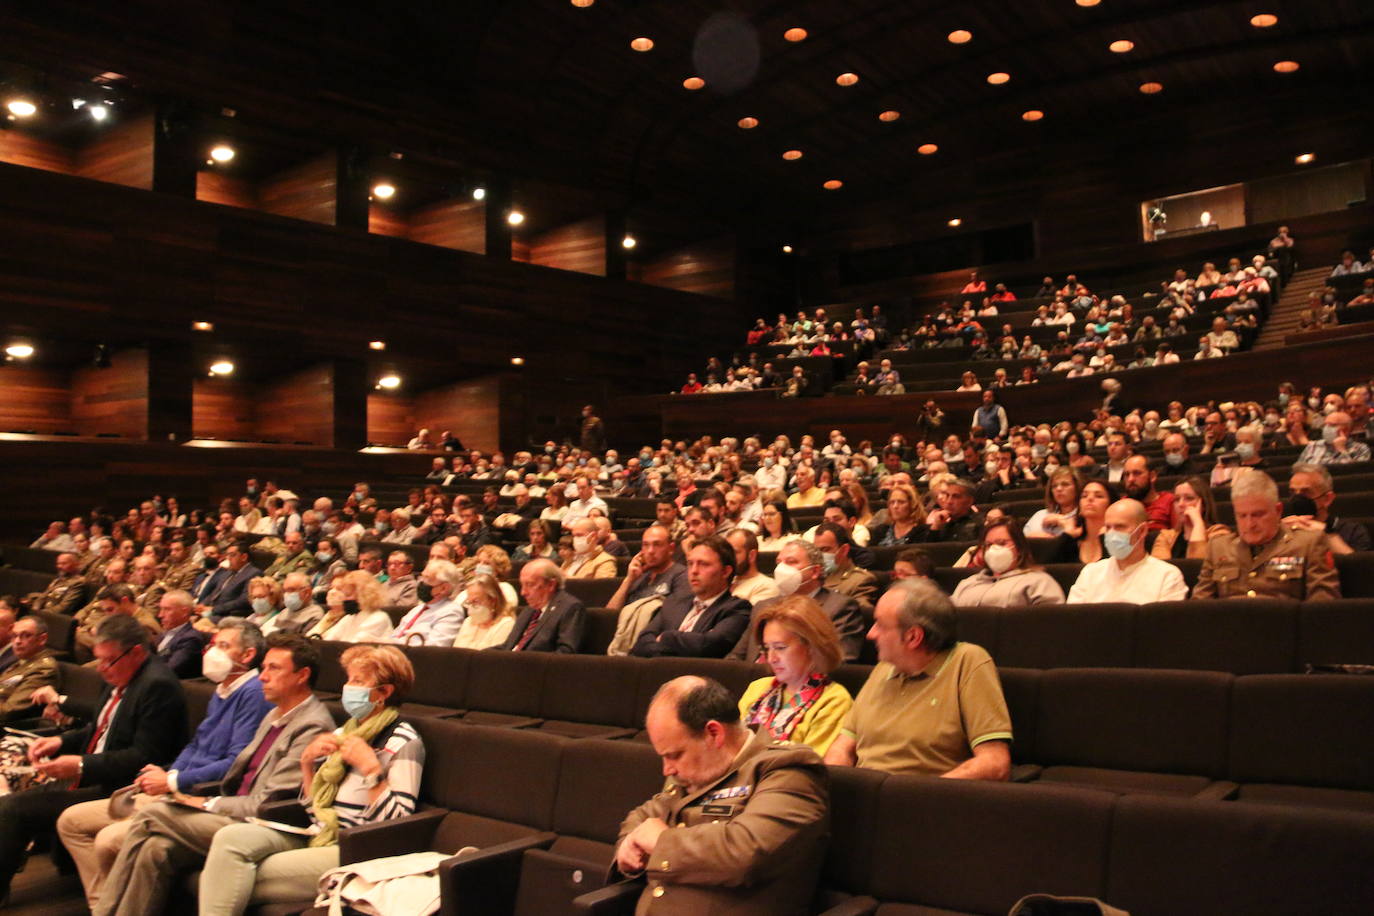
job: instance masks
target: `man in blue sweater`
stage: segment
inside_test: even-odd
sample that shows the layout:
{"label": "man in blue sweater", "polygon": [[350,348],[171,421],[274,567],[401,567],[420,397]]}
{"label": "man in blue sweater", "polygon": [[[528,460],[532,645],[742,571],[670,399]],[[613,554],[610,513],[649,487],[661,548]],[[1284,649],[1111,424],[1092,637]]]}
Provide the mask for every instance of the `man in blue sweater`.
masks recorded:
{"label": "man in blue sweater", "polygon": [[[192,792],[194,785],[221,780],[240,751],[251,741],[261,720],[273,706],[265,700],[257,669],[265,649],[264,635],[256,625],[240,617],[224,617],[201,664],[206,677],[218,684],[210,700],[204,717],[193,737],[169,768],[146,765],[134,781],[133,809],[141,808],[153,799],[171,792]],[[121,847],[129,819],[111,816],[109,799],[103,798],[68,807],[58,819],[57,830],[77,866],[90,907],[94,908],[103,882]]]}

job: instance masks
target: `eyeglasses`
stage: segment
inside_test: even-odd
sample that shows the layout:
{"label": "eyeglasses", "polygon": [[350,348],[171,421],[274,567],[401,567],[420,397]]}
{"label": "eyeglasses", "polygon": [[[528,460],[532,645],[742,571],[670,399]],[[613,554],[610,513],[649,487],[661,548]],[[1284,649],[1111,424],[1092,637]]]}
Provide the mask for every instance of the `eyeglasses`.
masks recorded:
{"label": "eyeglasses", "polygon": [[96,667],[98,671],[106,671],[113,667],[117,664],[135,648],[135,646],[130,646],[113,659],[98,661]]}

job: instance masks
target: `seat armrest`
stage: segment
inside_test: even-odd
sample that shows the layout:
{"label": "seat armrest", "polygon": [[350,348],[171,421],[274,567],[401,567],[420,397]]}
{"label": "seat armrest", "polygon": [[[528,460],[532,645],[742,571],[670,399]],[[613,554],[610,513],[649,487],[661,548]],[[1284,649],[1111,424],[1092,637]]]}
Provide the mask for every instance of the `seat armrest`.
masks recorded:
{"label": "seat armrest", "polygon": [[861,896],[849,899],[822,912],[819,916],[870,916],[878,910],[879,902],[870,896]]}
{"label": "seat armrest", "polygon": [[441,862],[438,869],[441,885],[441,916],[502,916],[513,913],[518,888],[521,862],[525,851],[532,849],[548,849],[558,837],[553,832],[541,832],[519,839],[476,850],[461,853]]}
{"label": "seat armrest", "polygon": [[645,887],[644,881],[636,879],[614,883],[595,891],[574,898],[573,903],[575,912],[589,914],[596,916],[633,916],[638,901]]}
{"label": "seat armrest", "polygon": [[223,794],[223,780],[216,780],[214,781],[208,781],[196,784],[189,789],[185,790],[185,794],[197,797],[211,797],[218,796]]}
{"label": "seat armrest", "polygon": [[294,799],[279,801],[269,801],[259,806],[257,816],[262,819],[291,825],[299,827],[308,827],[311,823],[311,819],[307,810],[300,801]]}
{"label": "seat armrest", "polygon": [[375,823],[357,825],[341,831],[339,835],[339,852],[340,864],[351,864],[377,858],[430,850],[438,825],[449,812],[444,808],[429,808],[404,817]]}
{"label": "seat armrest", "polygon": [[1035,764],[1019,764],[1013,766],[1010,776],[1010,781],[1016,783],[1028,783],[1037,780],[1043,772],[1043,767]]}
{"label": "seat armrest", "polygon": [[1226,780],[1220,780],[1210,784],[1196,794],[1193,798],[1204,800],[1233,800],[1237,797],[1240,787],[1238,783]]}

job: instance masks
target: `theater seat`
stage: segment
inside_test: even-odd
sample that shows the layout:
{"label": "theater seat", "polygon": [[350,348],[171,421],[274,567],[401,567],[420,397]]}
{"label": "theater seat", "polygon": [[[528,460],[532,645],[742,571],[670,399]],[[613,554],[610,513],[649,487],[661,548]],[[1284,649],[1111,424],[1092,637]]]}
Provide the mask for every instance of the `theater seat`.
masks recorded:
{"label": "theater seat", "polygon": [[621,585],[621,578],[587,579],[567,578],[564,587],[569,593],[580,600],[586,607],[605,607]]}
{"label": "theater seat", "polygon": [[552,654],[547,659],[538,708],[539,730],[576,738],[619,738],[633,736],[642,724],[636,721],[636,692],[644,660],[636,658]]}
{"label": "theater seat", "polygon": [[1032,607],[1001,609],[997,616],[997,648],[993,656],[999,665],[1029,668],[1082,667],[1130,667],[1132,655],[1132,632],[1138,609],[1137,605],[1105,603],[1085,605],[1049,605]]}
{"label": "theater seat", "polygon": [[473,652],[468,684],[464,699],[466,709],[460,720],[467,724],[502,726],[510,728],[531,728],[540,724],[538,713],[545,669],[552,653],[521,653],[498,651]]}
{"label": "theater seat", "polygon": [[1374,664],[1374,598],[1355,599],[1346,598],[1333,601],[1311,601],[1303,602],[1298,613],[1298,629],[1296,659],[1297,670],[1302,671],[1306,665],[1341,664]]}
{"label": "theater seat", "polygon": [[594,655],[604,655],[614,637],[619,620],[619,612],[603,607],[587,607],[582,649],[583,653]]}
{"label": "theater seat", "polygon": [[1155,603],[1141,607],[1135,618],[1135,647],[1133,663],[1136,667],[1216,670],[1239,674],[1292,672],[1295,662],[1299,602],[1289,600],[1236,598],[1221,600],[1192,600]]}
{"label": "theater seat", "polygon": [[1337,569],[1340,576],[1342,598],[1374,598],[1374,552],[1359,552],[1335,557]]}

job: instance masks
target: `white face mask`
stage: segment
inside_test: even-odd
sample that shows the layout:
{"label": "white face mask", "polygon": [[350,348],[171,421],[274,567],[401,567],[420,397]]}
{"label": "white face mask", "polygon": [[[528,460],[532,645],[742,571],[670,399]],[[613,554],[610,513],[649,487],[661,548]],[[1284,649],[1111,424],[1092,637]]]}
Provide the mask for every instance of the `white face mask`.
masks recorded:
{"label": "white face mask", "polygon": [[478,604],[467,604],[466,606],[468,617],[472,619],[475,623],[484,624],[492,618],[493,614],[492,609],[486,605]]}
{"label": "white face mask", "polygon": [[776,567],[772,578],[779,591],[781,597],[787,597],[795,593],[802,583],[802,573],[795,567],[788,564],[779,562]]}
{"label": "white face mask", "polygon": [[590,538],[585,536],[575,536],[573,539],[573,548],[575,553],[580,554],[586,553],[591,549]]}
{"label": "white face mask", "polygon": [[1014,565],[1016,557],[1014,549],[1003,545],[988,545],[984,550],[983,559],[988,569],[994,574],[999,575],[1009,569]]}
{"label": "white face mask", "polygon": [[222,683],[233,667],[233,662],[225,651],[216,646],[212,646],[204,655],[202,661],[202,674],[214,683]]}

